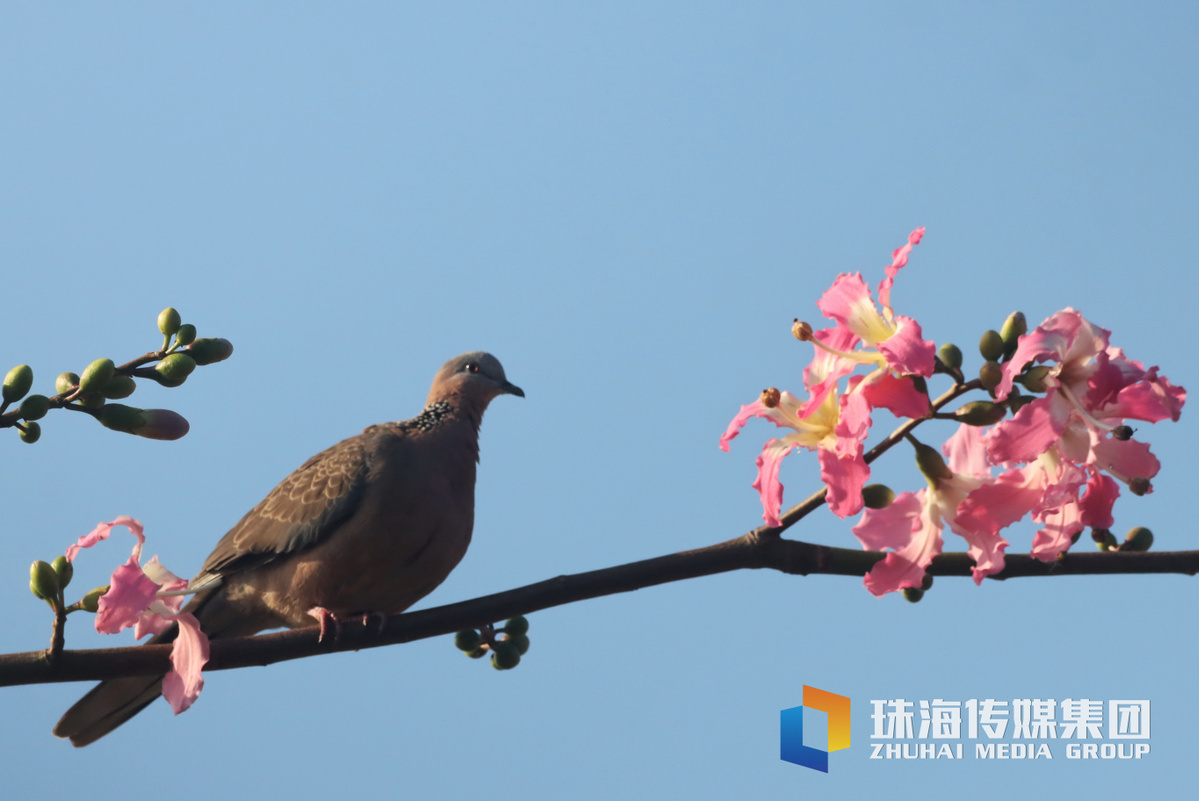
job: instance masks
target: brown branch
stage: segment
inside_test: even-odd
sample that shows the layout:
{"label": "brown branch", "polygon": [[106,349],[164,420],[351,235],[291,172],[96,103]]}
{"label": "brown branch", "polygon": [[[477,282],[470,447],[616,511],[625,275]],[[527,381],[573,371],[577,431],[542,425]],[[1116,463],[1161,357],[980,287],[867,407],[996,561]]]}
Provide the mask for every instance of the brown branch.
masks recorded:
{"label": "brown branch", "polygon": [[[358,623],[346,624],[337,643],[317,643],[317,627],[248,637],[212,641],[208,671],[265,665],[327,653],[378,647],[433,637],[556,606],[734,570],[767,568],[798,575],[820,574],[862,576],[885,554],[819,545],[779,538],[776,530],[763,527],[734,539],[710,546],[599,570],[564,576],[464,602],[405,614],[391,619],[381,630]],[[88,650],[64,650],[50,663],[44,651],[0,655],[0,686],[105,679],[123,676],[160,674],[169,670],[169,644]],[[1199,551],[1140,553],[1103,552],[1072,554],[1048,565],[1025,555],[1007,555],[1005,570],[991,579],[1044,576],[1178,573],[1192,576],[1199,572]],[[974,561],[965,553],[938,555],[927,572],[936,576],[970,576]]]}

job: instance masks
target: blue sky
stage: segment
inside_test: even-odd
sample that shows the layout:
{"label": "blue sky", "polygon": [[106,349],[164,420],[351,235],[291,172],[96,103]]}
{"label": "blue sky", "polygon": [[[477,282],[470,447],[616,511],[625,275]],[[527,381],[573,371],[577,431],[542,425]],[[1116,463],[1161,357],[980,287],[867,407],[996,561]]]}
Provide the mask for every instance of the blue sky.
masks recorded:
{"label": "blue sky", "polygon": [[[0,259],[6,279],[0,323],[0,367],[31,363],[39,388],[103,355],[122,361],[158,346],[155,315],[172,304],[204,334],[234,341],[234,358],[198,372],[180,390],[140,389],[134,400],[181,411],[193,424],[185,440],[163,444],[108,432],[79,415],[52,414],[36,447],[1,437],[6,531],[0,542],[1,651],[42,648],[50,636],[46,608],[25,590],[29,561],[51,558],[97,522],[127,513],[146,523],[149,553],[190,576],[225,530],[306,457],[370,424],[418,413],[434,370],[452,355],[479,347],[495,353],[528,398],[499,398],[484,421],[474,545],[459,569],[423,605],[445,604],[551,577],[711,544],[760,524],[753,460],[770,427],[756,423],[723,455],[716,442],[731,416],[767,385],[796,390],[811,352],[788,335],[792,317],[818,318],[815,301],[839,272],[860,270],[872,284],[912,228],[929,228],[892,297],[935,340],[971,344],[1017,308],[1035,322],[1068,305],[1114,332],[1114,344],[1194,388],[1192,231],[1197,214],[1197,14],[1189,4],[705,3],[675,4],[107,4],[101,7],[0,5]],[[1004,798],[1034,782],[1040,794],[1157,795],[1192,778],[1195,649],[1174,611],[1193,607],[1194,582],[1174,576],[938,583],[922,604],[871,597],[857,580],[742,571],[549,610],[531,616],[532,649],[517,670],[500,674],[455,652],[449,638],[214,675],[194,709],[177,718],[160,702],[100,744],[78,752],[48,732],[84,684],[0,690],[0,783],[23,796],[47,784],[61,797],[128,798],[133,780],[180,798],[324,797],[346,790],[437,798],[847,797],[906,788],[928,797]],[[1035,761],[888,762],[868,760],[869,699],[1008,698],[1151,698],[1152,754],[1140,761]],[[1120,500],[1116,529],[1150,525],[1161,549],[1195,549],[1189,491],[1197,435],[1186,413],[1181,423],[1141,427],[1163,464],[1153,496]],[[801,703],[805,683],[853,698],[855,747],[833,756],[827,777],[778,760],[778,711]],[[849,524],[821,509],[790,536],[853,547]],[[129,547],[119,539],[79,563],[77,587],[100,585]],[[818,487],[815,459],[792,456],[781,475],[793,502]],[[909,459],[899,451],[878,471],[899,489],[919,486]],[[70,647],[113,645],[72,617]],[[1011,530],[1012,552],[1028,551],[1033,526]]]}

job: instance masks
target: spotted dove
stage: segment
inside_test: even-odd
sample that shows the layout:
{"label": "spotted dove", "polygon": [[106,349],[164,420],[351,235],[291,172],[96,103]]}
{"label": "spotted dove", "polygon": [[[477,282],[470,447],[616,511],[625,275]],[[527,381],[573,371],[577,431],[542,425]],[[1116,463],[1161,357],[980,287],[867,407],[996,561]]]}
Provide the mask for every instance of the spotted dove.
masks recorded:
{"label": "spotted dove", "polygon": [[[312,626],[316,617],[322,628],[352,616],[395,614],[401,612],[436,588],[464,556],[472,535],[479,425],[488,403],[501,393],[524,397],[523,390],[507,381],[500,361],[486,352],[469,352],[449,361],[437,371],[423,412],[408,421],[374,425],[312,457],[277,486],[221,539],[189,587],[200,590],[184,609],[195,614],[209,638],[245,636],[270,628]],[[162,676],[112,679],[100,683],[65,713],[53,733],[83,747],[108,733],[148,706],[161,692]],[[171,641],[170,629],[150,642]]]}

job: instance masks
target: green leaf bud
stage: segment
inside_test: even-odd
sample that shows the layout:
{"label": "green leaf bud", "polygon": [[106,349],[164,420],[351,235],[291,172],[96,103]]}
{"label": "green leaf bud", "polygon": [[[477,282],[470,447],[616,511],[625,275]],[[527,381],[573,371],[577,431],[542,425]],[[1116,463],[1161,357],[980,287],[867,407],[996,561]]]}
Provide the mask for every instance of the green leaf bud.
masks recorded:
{"label": "green leaf bud", "polygon": [[491,661],[492,666],[498,670],[506,670],[514,668],[520,662],[521,654],[515,645],[505,641],[497,643],[493,650]]}
{"label": "green leaf bud", "polygon": [[474,649],[465,652],[468,657],[474,659],[479,659],[486,655],[490,649],[482,645],[480,645]]}
{"label": "green leaf bud", "polygon": [[933,447],[917,442],[915,446],[917,464],[922,473],[931,483],[941,480],[946,480],[953,477],[953,473],[946,464],[940,453]]}
{"label": "green leaf bud", "polygon": [[156,372],[168,381],[183,381],[193,372],[197,364],[191,356],[184,353],[172,353],[161,360],[154,368]]}
{"label": "green leaf bud", "polygon": [[2,400],[7,403],[14,403],[24,397],[31,387],[33,380],[33,370],[27,365],[23,364],[13,368],[7,373],[2,385]]}
{"label": "green leaf bud", "polygon": [[514,635],[527,633],[529,626],[528,620],[524,616],[518,615],[507,620],[502,628],[506,633]]}
{"label": "green leaf bud", "polygon": [[1023,386],[1030,391],[1036,393],[1043,393],[1049,388],[1046,380],[1050,374],[1051,368],[1045,365],[1036,365],[1028,368],[1018,379]]}
{"label": "green leaf bud", "polygon": [[514,635],[510,634],[506,634],[503,642],[510,643],[515,647],[520,655],[526,654],[530,646],[530,638],[525,634],[520,634]]}
{"label": "green leaf bud", "polygon": [[901,589],[904,599],[911,603],[918,603],[924,596],[924,590],[919,588],[909,587]]}
{"label": "green leaf bud", "polygon": [[888,507],[894,500],[896,496],[895,492],[887,485],[877,483],[864,486],[862,490],[864,504],[867,508],[879,510]]}
{"label": "green leaf bud", "polygon": [[465,652],[472,651],[478,647],[482,641],[479,632],[473,629],[458,631],[455,637],[455,647],[460,650]]}
{"label": "green leaf bud", "polygon": [[38,394],[34,394],[26,397],[22,402],[20,408],[20,415],[22,419],[31,421],[40,419],[46,415],[50,408],[50,404],[49,400],[46,396]]}
{"label": "green leaf bud", "polygon": [[56,393],[71,393],[78,386],[80,379],[79,375],[72,372],[63,372],[56,378],[55,385]]}
{"label": "green leaf bud", "polygon": [[98,602],[101,596],[107,593],[111,586],[105,586],[95,588],[84,595],[80,602],[81,607],[88,612],[95,613],[98,611]]}
{"label": "green leaf bud", "polygon": [[1009,358],[1015,351],[1020,337],[1027,333],[1027,322],[1023,312],[1015,311],[1008,316],[1001,328],[1000,334],[1004,345],[1004,356]]}
{"label": "green leaf bud", "polygon": [[986,426],[994,424],[1002,420],[1006,414],[1006,406],[989,401],[974,401],[965,404],[954,412],[955,419],[962,423],[972,426]]}
{"label": "green leaf bud", "polygon": [[116,373],[114,362],[110,359],[98,359],[91,363],[84,371],[81,376],[76,394],[81,395],[92,392],[100,393]]}
{"label": "green leaf bud", "polygon": [[64,556],[58,556],[52,563],[52,567],[57,575],[59,588],[65,590],[69,584],[73,576],[73,564]]}
{"label": "green leaf bud", "polygon": [[980,367],[979,374],[981,385],[989,391],[995,389],[1002,380],[1003,376],[1002,367],[995,361],[988,360]]}
{"label": "green leaf bud", "polygon": [[945,343],[937,350],[937,358],[947,367],[953,369],[960,369],[963,362],[963,355],[960,349],[956,345],[949,343]]}
{"label": "green leaf bud", "polygon": [[51,565],[38,559],[32,563],[30,570],[30,588],[32,593],[40,599],[50,602],[52,606],[55,605],[59,590],[59,581],[56,573]]}
{"label": "green leaf bud", "polygon": [[180,346],[184,346],[192,344],[196,338],[196,327],[191,324],[182,324],[176,334],[176,343]]}
{"label": "green leaf bud", "polygon": [[40,425],[36,422],[26,422],[22,424],[24,429],[20,431],[20,439],[27,444],[31,444],[35,443],[40,439],[41,431]]}
{"label": "green leaf bud", "polygon": [[158,327],[160,331],[164,336],[169,337],[177,333],[181,324],[181,318],[179,313],[174,307],[168,307],[159,314],[157,321]]}
{"label": "green leaf bud", "polygon": [[1148,551],[1153,544],[1154,536],[1151,530],[1145,527],[1135,527],[1129,531],[1126,535],[1124,543],[1120,545],[1120,551],[1126,551],[1141,552]]}
{"label": "green leaf bud", "polygon": [[124,375],[115,375],[104,388],[101,393],[103,398],[111,400],[118,400],[126,398],[133,394],[137,387],[136,382],[132,377]]}
{"label": "green leaf bud", "polygon": [[228,340],[221,338],[198,338],[188,347],[186,352],[193,358],[198,365],[206,365],[226,360],[233,352],[233,345]]}
{"label": "green leaf bud", "polygon": [[1004,342],[1002,336],[997,332],[993,330],[988,330],[980,337],[979,348],[979,352],[985,360],[998,362],[1004,356]]}

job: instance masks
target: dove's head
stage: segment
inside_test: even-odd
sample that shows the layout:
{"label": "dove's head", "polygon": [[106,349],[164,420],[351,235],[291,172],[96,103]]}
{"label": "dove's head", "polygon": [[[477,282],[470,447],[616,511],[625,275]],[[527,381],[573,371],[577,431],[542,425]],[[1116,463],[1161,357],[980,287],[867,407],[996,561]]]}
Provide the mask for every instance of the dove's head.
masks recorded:
{"label": "dove's head", "polygon": [[451,399],[481,414],[492,399],[501,394],[511,394],[524,398],[524,391],[507,380],[502,365],[493,355],[482,351],[474,351],[457,356],[444,364],[436,374],[427,400],[428,404]]}

